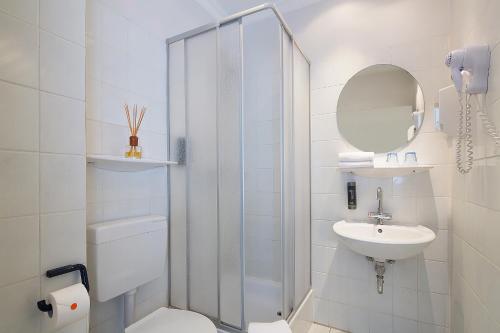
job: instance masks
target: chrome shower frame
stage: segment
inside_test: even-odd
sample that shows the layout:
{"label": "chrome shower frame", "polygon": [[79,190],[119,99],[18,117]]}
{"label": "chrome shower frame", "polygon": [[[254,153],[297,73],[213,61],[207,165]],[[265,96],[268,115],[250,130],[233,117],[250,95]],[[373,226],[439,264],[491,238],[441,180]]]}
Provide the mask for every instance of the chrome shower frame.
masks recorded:
{"label": "chrome shower frame", "polygon": [[[283,74],[283,31],[287,34],[291,41],[292,49],[292,68],[293,66],[293,46],[301,53],[308,65],[310,70],[311,62],[305,54],[296,40],[292,31],[275,5],[270,3],[266,3],[255,7],[233,14],[222,19],[217,22],[201,26],[197,28],[181,33],[166,40],[167,69],[170,57],[169,46],[174,43],[183,40],[205,33],[212,30],[217,30],[223,26],[231,23],[240,22],[240,26],[244,17],[264,11],[271,11],[277,19],[282,29],[280,40],[281,65]],[[240,241],[241,271],[241,300],[242,304],[241,309],[241,329],[225,324],[218,318],[210,318],[218,326],[230,332],[240,332],[245,330],[245,311],[244,307],[245,299],[245,244],[244,217],[244,189],[242,183],[242,209]],[[171,245],[171,220],[170,213],[167,215],[168,223],[168,305],[171,305],[171,261],[172,256]],[[281,185],[281,235],[282,239],[281,246],[281,250],[284,255],[285,252],[284,229],[284,182],[282,178]],[[169,75],[167,74],[166,96],[167,98],[167,111],[166,124],[169,135],[171,127],[170,120],[170,98],[169,94],[170,88]],[[282,281],[281,281],[283,310],[287,307],[285,294],[286,294],[284,278],[286,271],[284,256],[281,261]],[[284,159],[283,148],[284,119],[282,117],[280,126],[281,146],[281,177],[283,178]],[[167,168],[167,174],[168,182],[167,205],[169,212],[171,207],[170,168]],[[282,81],[281,86],[281,112],[284,113],[284,84]],[[187,305],[189,309],[189,282],[190,276],[188,264],[187,273]],[[167,155],[171,160],[176,158],[172,155],[170,143],[167,144]],[[309,128],[309,142],[311,142],[311,122],[309,113],[309,122],[307,125]],[[218,293],[218,312],[220,317],[220,293]],[[294,315],[296,309],[292,309],[288,315],[288,318]],[[240,45],[243,45],[243,37],[240,29]],[[310,89],[310,82],[309,85],[309,111],[311,106]],[[218,284],[220,288],[220,271],[218,267]],[[292,306],[297,295],[291,295]],[[309,278],[309,286],[311,286],[312,275],[310,271]],[[243,90],[244,79],[241,76],[241,86]],[[309,169],[309,185],[311,181],[311,169]],[[186,252],[187,256],[187,262],[189,262],[189,248]],[[243,141],[241,145],[243,159],[244,153]],[[309,254],[311,254],[311,242],[309,242]],[[292,117],[294,110],[294,105],[292,102]],[[312,200],[309,196],[309,208]],[[293,84],[291,95],[293,101]],[[185,244],[189,247],[189,239]],[[293,285],[296,280],[292,277]],[[309,161],[311,153],[309,148]],[[311,261],[311,256],[309,256],[309,264]],[[243,184],[244,174],[241,180]],[[295,234],[292,241],[295,242]],[[220,261],[220,251],[219,256],[218,264]],[[292,83],[293,81],[293,71],[292,73]],[[179,167],[185,167],[184,164]]]}

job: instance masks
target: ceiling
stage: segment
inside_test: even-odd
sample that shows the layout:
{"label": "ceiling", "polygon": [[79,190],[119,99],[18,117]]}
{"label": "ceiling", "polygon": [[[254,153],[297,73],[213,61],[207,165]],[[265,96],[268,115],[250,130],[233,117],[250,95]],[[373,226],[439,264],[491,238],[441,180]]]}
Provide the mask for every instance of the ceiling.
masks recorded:
{"label": "ceiling", "polygon": [[200,6],[201,6],[212,15],[216,18],[220,19],[221,18],[240,11],[266,3],[275,3],[282,13],[295,10],[311,5],[322,0],[276,0],[272,1],[258,0],[196,0]]}

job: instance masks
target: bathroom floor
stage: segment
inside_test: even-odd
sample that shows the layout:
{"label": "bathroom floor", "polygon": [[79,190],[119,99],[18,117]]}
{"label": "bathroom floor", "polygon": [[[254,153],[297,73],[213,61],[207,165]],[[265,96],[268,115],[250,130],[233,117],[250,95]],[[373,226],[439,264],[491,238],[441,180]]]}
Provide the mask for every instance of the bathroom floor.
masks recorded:
{"label": "bathroom floor", "polygon": [[344,331],[343,331],[333,328],[330,327],[317,324],[313,324],[308,333],[348,333]]}

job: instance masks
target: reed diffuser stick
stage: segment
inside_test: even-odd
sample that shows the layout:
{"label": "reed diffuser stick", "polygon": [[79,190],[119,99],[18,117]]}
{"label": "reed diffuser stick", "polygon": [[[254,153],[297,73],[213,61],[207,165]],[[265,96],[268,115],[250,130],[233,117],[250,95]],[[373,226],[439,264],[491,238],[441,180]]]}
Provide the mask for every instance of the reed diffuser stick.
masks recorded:
{"label": "reed diffuser stick", "polygon": [[130,132],[132,133],[132,128],[130,116],[129,108],[127,104],[124,105],[126,115],[127,117],[128,124]]}
{"label": "reed diffuser stick", "polygon": [[142,158],[142,148],[138,145],[139,139],[137,136],[138,132],[143,120],[146,111],[146,107],[141,108],[140,112],[138,112],[138,106],[134,105],[132,109],[132,116],[128,104],[125,104],[124,107],[130,132],[129,143],[129,148],[125,153],[125,157]]}
{"label": "reed diffuser stick", "polygon": [[143,119],[146,109],[145,107],[142,107],[139,118],[136,130],[136,135],[138,131]]}
{"label": "reed diffuser stick", "polygon": [[135,136],[136,136],[137,132],[136,129],[137,121],[136,123],[137,117],[137,105],[134,105],[133,110],[133,130],[132,135]]}

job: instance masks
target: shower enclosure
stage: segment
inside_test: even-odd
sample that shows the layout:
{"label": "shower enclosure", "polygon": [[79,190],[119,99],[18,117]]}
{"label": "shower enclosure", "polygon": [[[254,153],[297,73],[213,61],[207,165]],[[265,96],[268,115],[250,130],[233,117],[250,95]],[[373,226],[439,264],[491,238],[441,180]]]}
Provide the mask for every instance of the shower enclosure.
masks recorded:
{"label": "shower enclosure", "polygon": [[169,126],[169,158],[180,162],[169,170],[170,201],[169,242],[169,306],[201,312],[220,325],[245,331],[249,322],[286,319],[301,302],[310,288],[310,162],[309,63],[294,40],[290,30],[274,6],[263,5],[227,18],[216,24],[186,32],[167,41]]}

